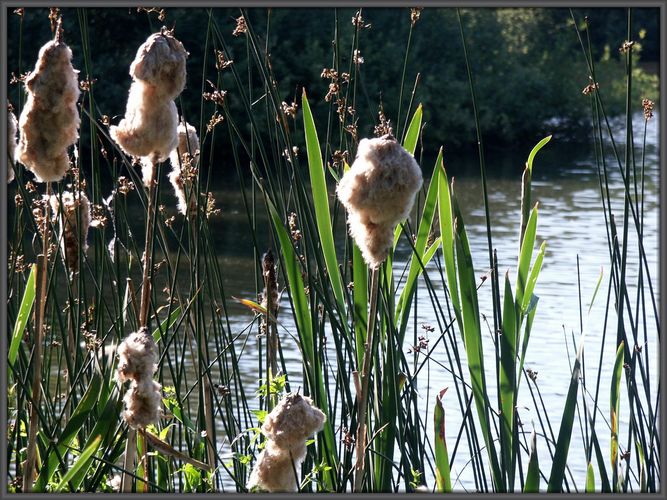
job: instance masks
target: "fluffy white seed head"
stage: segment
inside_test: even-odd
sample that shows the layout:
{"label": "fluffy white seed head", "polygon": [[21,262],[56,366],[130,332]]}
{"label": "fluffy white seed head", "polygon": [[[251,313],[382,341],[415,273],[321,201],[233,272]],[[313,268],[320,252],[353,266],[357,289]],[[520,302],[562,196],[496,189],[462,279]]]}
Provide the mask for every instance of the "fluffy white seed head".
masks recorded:
{"label": "fluffy white seed head", "polygon": [[63,178],[69,165],[67,148],[77,141],[80,119],[76,103],[80,94],[77,73],[71,63],[72,53],[69,47],[61,40],[54,40],[45,44],[40,50],[38,60],[34,69],[25,80],[27,99],[19,120],[20,136],[15,158],[33,172],[38,182],[57,181]]}
{"label": "fluffy white seed head", "polygon": [[150,378],[146,378],[138,381],[133,381],[129,389],[126,393],[123,399],[125,408],[123,412],[123,417],[128,424],[133,428],[143,428],[158,421],[162,414],[161,403],[161,385]]}
{"label": "fluffy white seed head", "polygon": [[264,491],[273,492],[294,492],[298,491],[298,479],[297,475],[300,471],[300,467],[306,455],[306,448],[305,443],[288,451],[278,446],[270,440],[268,440],[264,449],[260,454],[253,469],[247,486],[249,490],[256,488]]}
{"label": "fluffy white seed head", "polygon": [[386,258],[393,242],[393,234],[395,226],[408,216],[413,205],[415,196],[422,184],[421,169],[412,155],[408,152],[389,134],[379,138],[361,140],[358,147],[357,156],[351,167],[342,178],[337,188],[337,195],[347,210],[350,233],[359,247],[366,262],[373,268],[378,268]]}
{"label": "fluffy white seed head", "polygon": [[153,338],[144,328],[138,332],[132,333],[120,344],[117,350],[119,361],[117,373],[117,377],[120,382],[128,380],[138,381],[144,379],[150,379],[157,368],[158,350]]}
{"label": "fluffy white seed head", "polygon": [[190,124],[181,122],[178,126],[178,146],[170,153],[169,157],[172,169],[169,175],[169,180],[173,187],[178,200],[177,208],[181,214],[186,215],[187,211],[187,202],[186,183],[190,177],[190,173],[197,170],[200,154],[200,143],[195,128]]}
{"label": "fluffy white seed head", "polygon": [[160,33],[152,34],[139,49],[135,58],[130,67],[130,74],[133,79],[127,102],[125,116],[118,125],[110,128],[111,136],[127,154],[137,157],[145,157],[152,162],[164,161],[178,145],[178,116],[174,100],[184,88],[186,79],[186,60],[188,55],[180,41],[175,38],[164,28]]}
{"label": "fluffy white seed head", "polygon": [[297,474],[306,455],[306,440],[315,433],[321,430],[326,419],[325,413],[313,406],[310,398],[294,393],[290,393],[285,396],[267,416],[261,430],[268,439],[264,450],[260,454],[251,474],[248,485],[249,489],[255,488],[271,492],[295,492],[298,488]]}

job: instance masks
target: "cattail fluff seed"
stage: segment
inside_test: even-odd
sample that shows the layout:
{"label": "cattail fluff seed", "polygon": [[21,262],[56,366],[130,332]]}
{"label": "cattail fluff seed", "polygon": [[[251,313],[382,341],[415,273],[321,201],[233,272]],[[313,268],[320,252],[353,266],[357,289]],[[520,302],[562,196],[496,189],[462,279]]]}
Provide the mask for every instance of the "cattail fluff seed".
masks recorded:
{"label": "cattail fluff seed", "polygon": [[284,397],[266,418],[262,427],[262,432],[268,439],[265,448],[260,454],[251,474],[248,484],[249,489],[255,488],[271,492],[296,492],[298,488],[297,478],[294,473],[299,469],[306,455],[306,440],[315,433],[321,430],[326,419],[325,413],[313,406],[310,398],[292,392]]}
{"label": "cattail fluff seed", "polygon": [[[186,188],[187,183],[190,192],[193,187],[192,183],[193,175],[197,170],[200,154],[200,143],[195,128],[191,125],[187,123],[179,123],[177,131],[178,133],[178,146],[170,153],[169,157],[172,169],[169,175],[169,179],[173,187],[178,200],[177,208],[181,214],[186,215],[188,208]],[[195,204],[196,200],[193,199],[190,208],[191,213],[196,208]]]}
{"label": "cattail fluff seed", "polygon": [[422,184],[421,169],[411,154],[407,151],[390,134],[377,138],[360,140],[355,161],[339,182],[336,193],[348,212],[348,222],[350,233],[361,251],[364,259],[372,269],[379,267],[386,258],[393,243],[393,235],[395,226],[408,216],[413,205],[415,196]]}
{"label": "cattail fluff seed", "polygon": [[14,171],[13,166],[15,159],[15,153],[17,146],[17,127],[18,123],[15,115],[11,109],[8,109],[7,115],[8,117],[8,124],[7,128],[8,132],[8,157],[7,178],[7,182],[10,183],[14,178]]}
{"label": "cattail fluff seed", "polygon": [[[181,92],[185,86],[187,52],[179,41],[164,27],[161,32],[153,34],[139,48],[135,58],[130,67],[130,74],[133,80],[130,89],[124,117],[118,125],[110,128],[111,136],[128,155],[147,159],[144,165],[166,160],[170,153],[178,144],[177,128],[178,124],[178,117],[174,100]],[[145,172],[152,170],[143,166],[144,183],[148,185],[152,179]]]}
{"label": "cattail fluff seed", "polygon": [[69,165],[67,148],[77,141],[80,119],[76,103],[80,94],[78,82],[78,71],[71,65],[72,51],[57,35],[55,40],[50,41],[41,48],[35,68],[26,79],[27,100],[19,120],[20,136],[15,159],[32,171],[38,182],[54,182],[62,179]]}
{"label": "cattail fluff seed", "polygon": [[157,422],[161,415],[161,385],[151,378],[157,369],[158,349],[153,338],[144,327],[138,332],[132,333],[119,345],[117,352],[119,359],[117,377],[120,382],[131,381],[130,387],[124,397],[125,408],[122,415],[128,424],[134,428],[144,428],[148,425]]}
{"label": "cattail fluff seed", "polygon": [[[91,209],[89,201],[84,192],[80,191],[76,194],[68,191],[64,191],[61,198],[58,194],[51,195],[50,202],[53,213],[58,216],[61,236],[61,249],[65,263],[70,272],[75,273],[79,270],[79,258],[80,250],[84,255],[88,250],[87,235],[91,220]],[[81,241],[81,249],[79,245],[79,237]]]}

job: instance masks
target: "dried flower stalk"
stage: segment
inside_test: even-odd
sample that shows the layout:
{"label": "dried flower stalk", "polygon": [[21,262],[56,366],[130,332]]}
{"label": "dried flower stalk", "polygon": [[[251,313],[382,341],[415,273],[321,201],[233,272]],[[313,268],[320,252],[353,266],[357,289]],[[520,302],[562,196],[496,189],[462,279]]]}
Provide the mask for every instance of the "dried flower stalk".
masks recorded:
{"label": "dried flower stalk", "polygon": [[[80,191],[76,194],[69,191],[64,191],[61,198],[55,194],[50,197],[51,206],[54,214],[60,214],[59,219],[59,224],[61,236],[61,248],[64,260],[67,267],[71,273],[76,273],[79,269],[79,258],[80,250],[84,255],[87,251],[87,236],[91,221],[91,209],[89,200],[83,191]],[[79,234],[83,245],[79,246]]]}

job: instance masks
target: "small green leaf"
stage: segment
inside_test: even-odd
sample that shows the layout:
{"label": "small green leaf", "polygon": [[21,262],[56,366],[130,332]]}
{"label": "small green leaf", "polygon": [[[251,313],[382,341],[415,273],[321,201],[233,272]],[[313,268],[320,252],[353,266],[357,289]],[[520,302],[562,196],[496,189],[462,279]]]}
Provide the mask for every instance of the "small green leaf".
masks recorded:
{"label": "small green leaf", "polygon": [[538,456],[536,446],[536,432],[533,431],[531,439],[531,449],[527,473],[526,474],[526,480],[524,486],[524,493],[539,493],[540,476]]}
{"label": "small green leaf", "polygon": [[403,145],[404,148],[413,155],[415,152],[422,121],[423,113],[422,104],[419,104],[412,118],[404,138]]}
{"label": "small green leaf", "polygon": [[594,470],[591,462],[589,462],[587,466],[585,493],[595,493],[595,481]]}
{"label": "small green leaf", "polygon": [[25,328],[26,327],[35,298],[36,280],[36,264],[33,264],[28,279],[14,327],[8,355],[8,359],[9,365],[13,367],[16,359]]}
{"label": "small green leaf", "polygon": [[550,135],[541,140],[531,151],[528,157],[527,163],[527,167],[532,174],[532,168],[534,159],[537,153],[551,140],[552,136]]}
{"label": "small green leaf", "polygon": [[452,491],[451,480],[451,473],[447,448],[446,444],[445,427],[445,414],[442,399],[448,388],[444,388],[436,397],[436,404],[434,414],[435,455],[436,469],[436,482],[438,491],[444,493]]}

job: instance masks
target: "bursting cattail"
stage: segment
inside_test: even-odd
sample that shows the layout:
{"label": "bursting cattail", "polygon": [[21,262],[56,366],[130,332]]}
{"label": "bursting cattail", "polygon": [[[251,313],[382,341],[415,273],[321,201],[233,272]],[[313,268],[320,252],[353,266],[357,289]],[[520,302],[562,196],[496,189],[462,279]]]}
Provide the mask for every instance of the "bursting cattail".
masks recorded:
{"label": "bursting cattail", "polygon": [[17,145],[17,126],[18,124],[17,119],[12,109],[11,105],[8,105],[8,109],[7,113],[8,119],[8,124],[7,128],[8,134],[8,157],[7,178],[7,182],[10,183],[14,178],[14,171],[13,166],[15,159],[15,153]]}
{"label": "bursting cattail", "polygon": [[[91,220],[91,209],[89,201],[84,192],[79,191],[77,195],[68,191],[64,191],[61,198],[58,194],[51,195],[50,200],[51,206],[54,214],[60,214],[59,219],[59,224],[61,235],[61,249],[65,263],[70,272],[75,273],[79,270],[79,254],[80,250],[85,254],[88,248],[87,241],[87,235]],[[79,234],[81,239],[81,249],[79,246]]]}
{"label": "bursting cattail", "polygon": [[[186,185],[192,190],[192,181],[197,170],[200,153],[199,151],[200,145],[198,136],[194,127],[187,123],[180,123],[177,130],[178,134],[178,146],[170,153],[169,157],[172,169],[169,175],[169,179],[173,187],[178,200],[177,208],[181,214],[186,215],[188,208],[186,189]],[[195,207],[191,205],[190,210],[192,211]]]}
{"label": "bursting cattail", "polygon": [[180,41],[173,37],[170,31],[163,28],[161,32],[153,34],[139,48],[135,58],[130,67],[130,74],[133,80],[130,89],[124,117],[118,125],[110,128],[111,136],[127,154],[147,160],[143,162],[144,183],[148,185],[152,179],[150,175],[151,168],[145,167],[157,161],[164,161],[178,144],[177,128],[178,124],[178,117],[174,100],[185,87],[187,52]]}
{"label": "bursting cattail", "polygon": [[119,345],[117,352],[119,359],[117,374],[117,378],[120,382],[131,381],[130,387],[124,397],[125,408],[123,412],[123,417],[132,428],[144,428],[148,425],[157,421],[161,415],[161,385],[151,378],[157,369],[158,349],[152,336],[148,333],[146,328],[142,328],[138,332],[132,333]]}
{"label": "bursting cattail", "polygon": [[312,400],[297,393],[291,393],[286,395],[272,411],[267,415],[261,430],[268,439],[265,448],[260,454],[251,474],[248,484],[249,490],[254,488],[271,492],[295,492],[299,489],[296,474],[306,455],[306,440],[315,433],[321,430],[326,419],[325,413],[312,405]]}
{"label": "bursting cattail", "polygon": [[379,138],[360,140],[356,159],[337,187],[337,194],[348,213],[348,223],[351,235],[361,251],[364,259],[371,268],[377,269],[386,258],[393,243],[393,235],[395,226],[408,216],[413,205],[415,196],[422,184],[421,169],[411,154],[407,151],[390,135],[385,135]]}
{"label": "bursting cattail", "polygon": [[[265,285],[262,295],[261,305],[265,308],[272,317],[276,319],[278,312],[279,297],[275,264],[275,260],[272,252],[269,249],[264,255],[262,259],[262,268],[264,277]],[[271,307],[269,311],[269,303]]]}
{"label": "bursting cattail", "polygon": [[32,171],[38,182],[53,182],[61,180],[70,164],[66,149],[77,141],[80,119],[76,103],[80,94],[77,75],[78,71],[71,65],[72,51],[62,40],[61,30],[58,29],[55,39],[45,44],[40,50],[35,68],[26,79],[27,101],[19,120],[20,136],[15,159]]}

